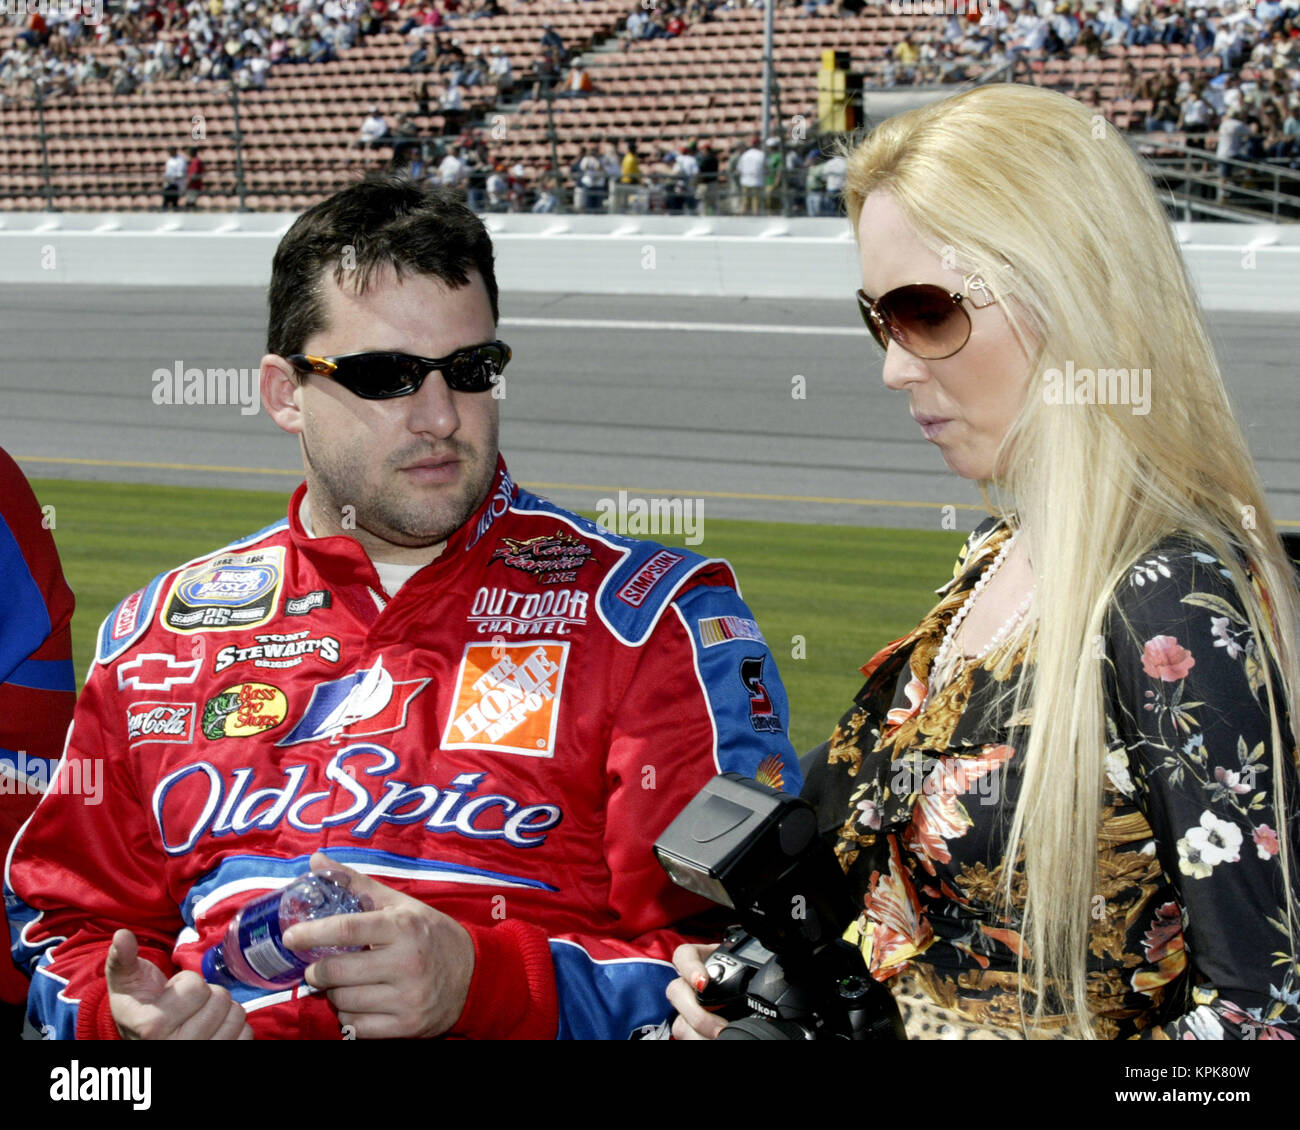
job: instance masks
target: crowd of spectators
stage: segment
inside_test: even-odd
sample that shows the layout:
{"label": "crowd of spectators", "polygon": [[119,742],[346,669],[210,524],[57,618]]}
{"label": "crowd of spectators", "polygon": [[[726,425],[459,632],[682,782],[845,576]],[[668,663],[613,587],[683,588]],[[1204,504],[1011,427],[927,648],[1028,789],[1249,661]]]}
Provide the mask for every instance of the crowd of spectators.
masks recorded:
{"label": "crowd of spectators", "polygon": [[[1143,115],[1136,127],[1148,133],[1177,133],[1190,148],[1205,148],[1206,135],[1216,135],[1215,152],[1222,181],[1236,175],[1229,161],[1280,162],[1300,168],[1300,0],[1265,0],[1251,5],[1223,0],[1220,6],[1174,5],[1141,8],[1132,15],[1108,9],[1086,10],[1082,22],[1054,17],[1044,41],[1044,27],[1021,15],[1015,23],[1033,24],[1031,37],[1021,45],[1031,58],[1059,56],[1080,45],[1088,57],[1107,57],[1122,50],[1158,44],[1181,47],[1197,58],[1216,61],[1213,75],[1181,64],[1182,55],[1162,70],[1139,72],[1126,57],[1118,96],[1141,105]],[[1083,90],[1082,100],[1100,107],[1103,101],[1096,86]]]}
{"label": "crowd of spectators", "polygon": [[[464,187],[487,207],[603,209],[612,201],[643,199],[628,187],[656,183],[673,210],[763,212],[797,186],[797,207],[818,215],[838,194],[834,162],[780,139],[741,140],[724,155],[701,143],[647,154],[613,141],[585,150],[569,168],[544,168],[527,187],[524,170],[462,143],[473,123],[465,88],[495,87],[496,100],[527,97],[581,98],[600,91],[600,76],[552,25],[543,26],[532,58],[515,63],[499,45],[488,49],[462,41],[474,21],[501,14],[499,0],[125,0],[109,3],[100,22],[89,22],[73,8],[56,5],[24,17],[24,27],[0,57],[0,92],[38,89],[48,97],[68,95],[88,82],[105,82],[122,95],[156,79],[229,80],[246,89],[262,88],[274,66],[333,60],[381,30],[407,37],[408,106],[370,109],[354,138],[359,148],[393,147],[395,164],[415,166],[423,178],[440,178],[448,155],[461,162]],[[1077,86],[1078,97],[1100,107],[1118,98],[1137,100],[1145,130],[1174,133],[1192,145],[1213,136],[1216,160],[1280,161],[1300,166],[1300,0],[1178,2],[1105,0],[971,1],[971,11],[928,20],[901,35],[867,77],[869,87],[959,82],[1004,63],[1116,57],[1124,61],[1117,94],[1115,70],[1085,72],[1111,88]],[[748,0],[633,0],[615,32],[620,45],[681,35],[692,25],[720,18],[724,9],[749,6]],[[898,15],[925,11],[917,0],[774,0],[782,11],[852,18],[865,7]],[[1130,51],[1152,44],[1179,45],[1217,65],[1209,70],[1172,65],[1159,72],[1135,68]],[[440,115],[445,139],[435,146],[417,119]]]}
{"label": "crowd of spectators", "polygon": [[787,209],[811,216],[838,215],[845,174],[844,157],[827,153],[813,140],[784,148],[779,138],[744,138],[728,149],[704,137],[675,146],[647,146],[632,138],[588,144],[568,167],[556,170],[548,160],[534,171],[493,152],[482,130],[473,129],[454,139],[401,139],[394,165],[422,183],[445,186],[464,194],[471,208],[489,212],[616,212],[653,210],[676,214],[775,214]]}
{"label": "crowd of spectators", "polygon": [[874,80],[880,86],[965,81],[974,63],[982,71],[1022,59],[1030,61],[1068,58],[1079,47],[1087,57],[1108,57],[1153,44],[1192,47],[1198,57],[1216,57],[1224,73],[1239,72],[1244,66],[1282,70],[1296,65],[1300,48],[1300,7],[1295,0],[1265,0],[1253,5],[1228,0],[1206,7],[1193,3],[1141,3],[1132,7],[1109,0],[1064,0],[1053,5],[1050,1],[1042,4],[981,4],[968,12],[950,14],[940,29],[919,35],[903,34]]}
{"label": "crowd of spectators", "polygon": [[532,171],[517,162],[511,165],[502,156],[492,154],[483,130],[471,129],[454,139],[417,137],[398,134],[394,136],[393,165],[419,182],[446,187],[463,195],[475,211],[556,211],[559,206],[559,181],[550,167]]}
{"label": "crowd of spectators", "polygon": [[[231,80],[243,89],[262,89],[274,65],[327,62],[340,58],[348,49],[381,32],[397,32],[418,39],[458,23],[500,14],[499,0],[424,0],[403,6],[399,0],[125,0],[105,6],[101,19],[91,22],[76,8],[54,4],[23,17],[24,26],[10,48],[0,58],[0,86],[8,96],[37,89],[48,98],[67,95],[89,82],[107,81],[115,93],[130,94],[144,84],[160,79]],[[102,61],[109,44],[119,48],[111,68]]]}

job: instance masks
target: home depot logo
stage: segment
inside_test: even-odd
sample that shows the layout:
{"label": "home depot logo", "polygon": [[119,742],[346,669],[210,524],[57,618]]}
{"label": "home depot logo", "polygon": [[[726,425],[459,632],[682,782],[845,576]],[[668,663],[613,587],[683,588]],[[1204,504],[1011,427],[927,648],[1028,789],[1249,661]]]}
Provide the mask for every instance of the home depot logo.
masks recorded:
{"label": "home depot logo", "polygon": [[457,680],[457,697],[441,744],[444,749],[479,749],[541,757],[553,757],[565,666],[569,646],[567,642],[498,644],[467,644]]}

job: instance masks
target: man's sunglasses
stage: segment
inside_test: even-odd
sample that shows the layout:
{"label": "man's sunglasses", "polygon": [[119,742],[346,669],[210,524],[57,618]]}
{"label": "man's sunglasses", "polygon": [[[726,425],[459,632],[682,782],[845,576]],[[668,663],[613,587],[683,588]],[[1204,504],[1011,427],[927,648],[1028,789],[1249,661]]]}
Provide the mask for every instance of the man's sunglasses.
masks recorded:
{"label": "man's sunglasses", "polygon": [[[914,284],[897,288],[874,300],[859,289],[856,293],[863,320],[879,345],[887,351],[890,338],[916,357],[929,360],[943,359],[958,353],[969,340],[972,326],[965,302],[979,310],[997,301],[979,275],[971,274],[962,279],[967,293],[955,293],[933,284]],[[983,299],[978,301],[972,296],[978,291]]]}
{"label": "man's sunglasses", "polygon": [[329,357],[295,354],[285,358],[298,370],[328,376],[361,398],[375,400],[394,398],[415,394],[432,371],[439,371],[450,390],[460,392],[482,392],[490,390],[512,357],[512,351],[506,343],[498,340],[458,350],[442,358],[425,358],[398,352],[365,352]]}

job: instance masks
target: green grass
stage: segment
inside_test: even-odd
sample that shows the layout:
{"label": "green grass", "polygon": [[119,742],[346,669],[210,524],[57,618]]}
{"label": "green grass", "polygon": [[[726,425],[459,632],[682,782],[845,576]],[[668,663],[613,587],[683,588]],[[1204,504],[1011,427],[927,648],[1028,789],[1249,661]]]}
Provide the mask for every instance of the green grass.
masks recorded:
{"label": "green grass", "polygon": [[[934,603],[933,589],[947,578],[964,535],[957,533],[710,519],[697,552],[728,559],[775,655],[792,704],[791,738],[800,753],[823,741],[862,684],[858,668],[885,643],[908,631]],[[55,506],[54,534],[66,575],[78,599],[73,626],[74,658],[80,678],[92,658],[97,626],[121,598],[161,572],[278,520],[285,514],[287,494],[61,480],[33,480],[40,504]],[[665,544],[682,545],[683,538],[661,537]]]}

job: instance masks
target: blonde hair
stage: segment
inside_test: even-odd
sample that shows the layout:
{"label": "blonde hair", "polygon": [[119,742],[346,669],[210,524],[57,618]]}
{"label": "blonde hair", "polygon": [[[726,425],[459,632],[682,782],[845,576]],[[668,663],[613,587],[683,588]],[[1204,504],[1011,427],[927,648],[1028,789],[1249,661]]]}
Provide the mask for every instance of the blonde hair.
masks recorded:
{"label": "blonde hair", "polygon": [[[1021,929],[1032,956],[1029,979],[1021,959],[1022,1027],[1043,1020],[1049,982],[1066,1003],[1071,1035],[1095,1036],[1087,1001],[1087,951],[1097,873],[1079,861],[1097,858],[1107,743],[1102,663],[1107,611],[1127,568],[1167,535],[1185,533],[1206,543],[1223,562],[1242,601],[1265,671],[1270,658],[1281,678],[1283,702],[1265,675],[1272,734],[1274,798],[1283,874],[1291,877],[1284,782],[1283,710],[1294,712],[1300,687],[1300,597],[1244,437],[1233,415],[1201,313],[1168,221],[1151,185],[1123,138],[1103,118],[1069,97],[1034,87],[1005,84],[978,88],[884,121],[848,155],[845,200],[855,236],[866,197],[887,192],[923,240],[948,261],[984,276],[1032,363],[1024,402],[999,449],[993,479],[980,485],[991,511],[1028,530],[1035,568],[1034,663],[1025,665],[1015,686],[1015,710],[1031,710],[1022,789],[1008,837],[1002,898],[1009,907],[1013,861],[1022,850],[1028,891]],[[1150,369],[1150,413],[1112,402],[1066,412],[1042,395],[1044,374],[1069,362],[1080,368]],[[1272,604],[1272,615],[1249,584],[1233,546],[1243,547]],[[1285,896],[1292,951],[1296,949],[1296,909],[1290,881]],[[1026,1018],[1023,995],[1034,993],[1033,1015]]]}

